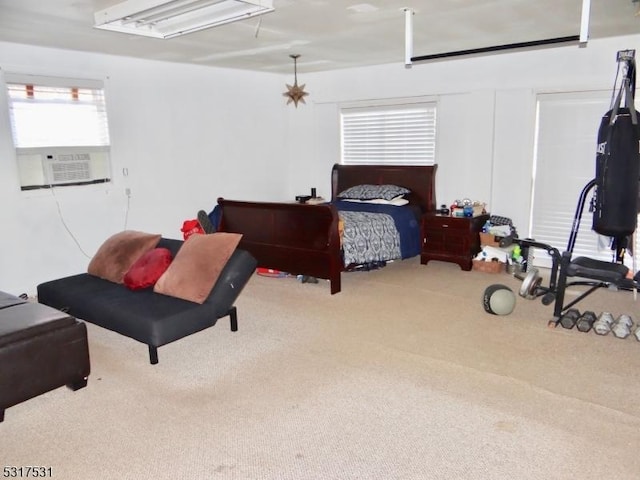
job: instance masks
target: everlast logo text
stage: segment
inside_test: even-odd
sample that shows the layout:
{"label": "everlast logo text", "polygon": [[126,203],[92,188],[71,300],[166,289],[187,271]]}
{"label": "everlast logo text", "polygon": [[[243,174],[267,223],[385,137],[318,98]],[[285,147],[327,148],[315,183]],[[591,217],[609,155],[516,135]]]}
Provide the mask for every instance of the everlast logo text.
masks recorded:
{"label": "everlast logo text", "polygon": [[597,149],[597,154],[604,154],[606,149],[607,142],[603,142],[603,143],[598,144]]}

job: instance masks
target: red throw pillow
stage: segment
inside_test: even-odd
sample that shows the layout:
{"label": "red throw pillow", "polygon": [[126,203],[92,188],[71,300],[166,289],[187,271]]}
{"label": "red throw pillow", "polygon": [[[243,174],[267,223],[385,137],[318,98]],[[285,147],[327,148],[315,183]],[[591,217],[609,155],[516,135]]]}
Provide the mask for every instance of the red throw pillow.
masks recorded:
{"label": "red throw pillow", "polygon": [[137,290],[147,288],[153,286],[169,266],[172,260],[171,252],[165,248],[154,248],[146,253],[134,263],[125,275],[123,280],[125,285],[132,290]]}

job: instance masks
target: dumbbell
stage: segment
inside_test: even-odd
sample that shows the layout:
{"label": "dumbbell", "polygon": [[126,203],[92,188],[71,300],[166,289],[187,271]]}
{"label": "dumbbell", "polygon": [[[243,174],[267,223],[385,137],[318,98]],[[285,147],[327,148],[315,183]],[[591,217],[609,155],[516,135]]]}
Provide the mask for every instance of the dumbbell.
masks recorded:
{"label": "dumbbell", "polygon": [[612,326],[611,330],[614,335],[618,338],[623,339],[627,338],[631,333],[631,328],[633,325],[633,321],[630,316],[625,314],[620,314]]}
{"label": "dumbbell", "polygon": [[597,318],[593,311],[585,311],[582,315],[576,322],[576,327],[579,331],[584,333],[589,332],[592,328]]}
{"label": "dumbbell", "polygon": [[579,310],[572,308],[565,312],[560,319],[560,323],[564,329],[570,329],[575,326],[577,321],[581,316]]}
{"label": "dumbbell", "polygon": [[613,315],[609,312],[602,312],[598,318],[594,323],[593,328],[594,332],[599,335],[607,335],[611,330],[612,325],[614,321]]}

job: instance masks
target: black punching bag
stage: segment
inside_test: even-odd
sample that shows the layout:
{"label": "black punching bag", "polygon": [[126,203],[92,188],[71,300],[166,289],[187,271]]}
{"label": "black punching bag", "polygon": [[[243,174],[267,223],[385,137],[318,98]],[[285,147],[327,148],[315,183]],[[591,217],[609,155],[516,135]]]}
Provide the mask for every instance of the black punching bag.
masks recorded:
{"label": "black punching bag", "polygon": [[[602,235],[618,238],[631,235],[636,229],[638,210],[638,199],[640,175],[640,128],[638,124],[638,113],[635,109],[631,87],[628,77],[623,82],[612,109],[603,116],[598,133],[596,161],[596,187],[595,208],[593,214],[593,230]],[[623,90],[626,98],[626,107],[620,107]],[[634,68],[629,70],[635,75]],[[635,77],[632,82],[635,89]]]}

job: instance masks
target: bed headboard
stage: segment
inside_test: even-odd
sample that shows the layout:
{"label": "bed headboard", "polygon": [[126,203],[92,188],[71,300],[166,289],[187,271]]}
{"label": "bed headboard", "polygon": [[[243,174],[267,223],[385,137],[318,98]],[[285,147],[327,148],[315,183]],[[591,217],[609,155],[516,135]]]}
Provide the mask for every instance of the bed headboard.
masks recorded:
{"label": "bed headboard", "polygon": [[376,165],[348,165],[334,164],[332,171],[332,201],[335,201],[338,194],[347,188],[362,184],[391,184],[400,186],[410,189],[412,193],[409,199],[411,203],[419,204],[423,212],[431,212],[436,210],[435,181],[435,176],[437,165],[430,166]]}

